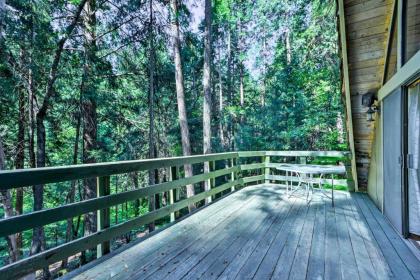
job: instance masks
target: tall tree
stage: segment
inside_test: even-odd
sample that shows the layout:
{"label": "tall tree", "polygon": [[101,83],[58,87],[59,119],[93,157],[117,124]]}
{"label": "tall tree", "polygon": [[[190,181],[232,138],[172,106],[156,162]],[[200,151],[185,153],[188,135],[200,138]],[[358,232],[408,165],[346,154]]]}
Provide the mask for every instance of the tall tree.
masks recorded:
{"label": "tall tree", "polygon": [[[148,148],[149,158],[156,158],[155,149],[154,121],[154,81],[155,61],[154,42],[153,21],[154,23],[153,6],[153,0],[149,0],[149,24],[148,28],[149,38],[149,66],[148,64],[149,78],[148,111],[149,115],[149,129]],[[156,200],[154,195],[149,197],[149,211],[155,210],[156,206]],[[152,168],[149,172],[149,185],[155,184],[155,175],[156,171]],[[155,230],[155,223],[153,222],[149,224],[149,231]]]}
{"label": "tall tree", "polygon": [[[19,109],[18,132],[18,138],[15,164],[17,168],[23,168],[24,152],[24,99],[23,101],[24,96],[23,91],[19,88]],[[13,262],[18,260],[20,255],[20,250],[22,243],[21,234],[6,236],[9,250],[9,262]],[[6,4],[5,0],[0,0],[0,59],[3,60],[5,55],[4,50],[5,50],[4,33],[5,18],[6,12]],[[10,190],[3,190],[0,194],[0,200],[3,205],[5,218],[10,217],[14,215],[13,206],[13,199]],[[0,171],[6,169],[6,162],[4,149],[2,140],[0,136]],[[23,191],[20,187],[16,193],[16,209],[18,213],[22,209],[23,201]]]}
{"label": "tall tree", "polygon": [[[37,167],[45,167],[46,159],[46,134],[44,122],[49,108],[51,104],[51,100],[54,92],[55,92],[54,88],[57,77],[58,70],[65,43],[71,35],[77,24],[84,5],[87,0],[81,0],[78,6],[71,22],[67,27],[65,33],[58,42],[53,56],[53,60],[49,71],[44,98],[39,109],[36,113],[36,128],[37,144],[36,161]],[[37,227],[33,229],[33,234],[31,254],[36,254],[45,248],[44,232],[43,227]],[[33,211],[38,211],[43,208],[44,198],[44,185],[37,185],[33,187],[34,203]],[[47,275],[44,276],[48,277],[48,271],[44,270]]]}
{"label": "tall tree", "polygon": [[[97,51],[96,38],[96,13],[97,9],[96,0],[87,0],[85,6],[82,18],[83,26],[84,48],[84,56],[83,75],[81,83],[82,114],[83,120],[83,163],[96,163],[95,152],[97,149],[97,83],[96,76],[97,59],[96,55]],[[84,227],[85,235],[89,235],[96,232],[97,227],[96,212],[92,212],[85,215],[84,221],[85,225]],[[88,178],[84,180],[84,199],[90,199],[95,198],[97,193],[96,188],[96,178]]]}
{"label": "tall tree", "polygon": [[[13,201],[12,196],[10,190],[1,190],[0,195],[0,201],[3,205],[4,211],[4,218],[9,218],[14,216],[12,201]],[[19,250],[17,242],[16,235],[13,234],[6,237],[8,245],[9,251],[9,262],[11,263],[17,261],[19,257]],[[6,161],[5,156],[2,139],[0,137],[0,171],[5,170],[6,166]]]}
{"label": "tall tree", "polygon": [[[188,121],[185,102],[184,85],[184,80],[182,66],[180,47],[180,38],[178,6],[178,0],[170,0],[171,10],[171,25],[173,40],[174,63],[175,65],[175,75],[176,89],[179,119],[181,134],[182,147],[184,156],[188,156],[191,155],[190,135],[188,124]],[[193,176],[193,172],[191,164],[184,165],[185,176],[189,177]],[[193,196],[195,192],[193,185],[187,185],[187,197]],[[189,210],[191,211],[196,207],[192,203],[189,207]]]}
{"label": "tall tree", "polygon": [[[212,106],[211,89],[211,57],[212,39],[211,41],[212,33],[212,0],[205,0],[205,21],[204,44],[204,55],[203,78],[203,88],[204,92],[203,107],[203,153],[206,154],[211,153],[211,110]],[[204,162],[204,172],[210,172],[209,162]],[[205,191],[210,190],[210,181],[206,179],[205,184]],[[206,201],[211,203],[211,196]]]}
{"label": "tall tree", "polygon": [[[18,129],[17,142],[15,164],[15,168],[20,169],[24,168],[25,152],[25,93],[23,89],[19,89],[19,98]],[[16,215],[20,215],[23,214],[24,192],[24,188],[17,188],[16,191],[16,196],[15,205]],[[18,251],[20,254],[20,249],[22,246],[22,235],[23,234],[19,233],[15,235],[17,240]]]}

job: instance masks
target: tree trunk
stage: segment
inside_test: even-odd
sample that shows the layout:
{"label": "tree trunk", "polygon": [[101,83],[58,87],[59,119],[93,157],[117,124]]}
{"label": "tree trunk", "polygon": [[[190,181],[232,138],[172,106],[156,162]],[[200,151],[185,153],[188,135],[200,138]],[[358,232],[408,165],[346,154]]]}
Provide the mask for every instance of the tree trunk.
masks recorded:
{"label": "tree trunk", "polygon": [[36,126],[35,121],[35,98],[34,91],[31,90],[32,86],[29,86],[28,93],[28,144],[29,162],[29,166],[32,168],[36,168],[35,146],[35,130]]}
{"label": "tree trunk", "polygon": [[[74,145],[73,148],[73,159],[72,164],[77,164],[78,159],[80,135],[81,118],[80,105],[81,105],[79,101],[79,103],[79,111],[77,114],[76,132]],[[66,242],[68,242],[72,240],[75,235],[77,236],[78,235],[73,232],[74,227],[73,222],[73,217],[67,219],[66,234]],[[66,203],[72,203],[75,201],[75,197],[77,180],[73,180],[71,183],[71,187],[69,192],[67,195],[66,199]],[[68,261],[67,257],[66,259],[64,259],[61,266],[64,268],[67,266]]]}
{"label": "tree trunk", "polygon": [[[149,129],[148,148],[149,158],[156,158],[155,151],[154,120],[154,82],[155,60],[154,45],[153,22],[153,9],[152,0],[149,0],[149,63],[149,68],[148,66],[149,74],[149,90],[148,101],[149,105],[148,109],[149,111]],[[154,195],[150,195],[148,201],[149,199],[149,212],[156,210],[156,200]],[[148,173],[149,177],[149,186],[155,184],[155,173],[156,173],[154,169],[150,169]],[[148,226],[150,232],[155,230],[155,224],[153,220]]]}
{"label": "tree trunk", "polygon": [[[85,5],[82,19],[83,23],[84,49],[84,61],[83,74],[81,86],[82,106],[83,130],[83,155],[82,159],[84,164],[96,163],[95,152],[97,148],[97,130],[96,91],[97,87],[95,77],[95,68],[97,47],[96,46],[96,0],[88,0]],[[84,214],[84,235],[86,236],[96,232],[97,226],[96,211]],[[96,185],[96,178],[89,178],[84,180],[84,200],[95,198],[97,196]],[[83,256],[82,261],[86,261],[85,256]],[[92,248],[92,252],[96,250]],[[92,257],[96,255],[92,253]]]}
{"label": "tree trunk", "polygon": [[[241,62],[240,69],[240,106],[243,107],[244,105],[244,92],[243,75],[243,66]],[[242,116],[241,118],[241,123],[242,121]]]}
{"label": "tree trunk", "polygon": [[[174,59],[175,69],[175,75],[178,109],[182,143],[183,153],[184,156],[188,156],[191,155],[190,137],[185,103],[184,87],[184,83],[181,59],[180,46],[180,36],[178,16],[178,5],[177,0],[171,0],[170,2],[172,10],[171,14],[172,16],[171,26],[173,38]],[[189,164],[184,165],[185,176],[190,177],[193,175],[192,166]],[[195,193],[193,185],[187,185],[186,189],[187,193],[187,197],[191,197]],[[191,204],[189,207],[190,212],[195,208],[195,204]]]}
{"label": "tree trunk", "polygon": [[[138,217],[140,213],[140,209],[142,202],[141,204],[141,199],[136,199],[134,202],[134,216],[137,217]],[[138,175],[138,173],[137,172],[133,172],[129,174],[133,182],[134,188],[137,189],[139,188]]]}
{"label": "tree trunk", "polygon": [[[2,190],[0,193],[0,201],[3,205],[4,209],[4,218],[8,218],[14,216],[12,202],[12,197],[10,191],[11,190]],[[9,250],[9,263],[11,263],[17,261],[19,257],[19,250],[17,244],[16,235],[10,235],[6,237],[6,238]],[[5,165],[5,155],[2,140],[0,137],[0,171],[5,170],[6,166]]]}
{"label": "tree trunk", "polygon": [[[61,60],[61,56],[66,42],[75,28],[86,0],[81,0],[74,16],[65,33],[58,42],[53,58],[53,61],[49,72],[45,94],[45,96],[41,106],[37,112],[35,117],[36,119],[37,150],[36,157],[37,157],[36,162],[37,167],[45,167],[45,127],[44,122],[50,103],[54,91],[54,87],[57,76],[58,68]],[[38,253],[45,248],[44,239],[45,239],[44,234],[43,227],[37,227],[33,229],[33,234],[31,250],[31,255]],[[43,206],[43,185],[33,186],[34,206],[34,211],[42,210]],[[46,278],[50,277],[48,268],[44,268],[44,277]],[[34,105],[34,96],[30,100]]]}
{"label": "tree trunk", "polygon": [[[228,25],[227,52],[227,72],[226,76],[227,84],[227,106],[232,106],[233,104],[233,92],[232,87],[233,89],[232,68],[232,37],[231,33],[232,33],[230,25]],[[232,150],[233,145],[230,143],[233,143],[233,134],[234,136],[233,128],[234,130],[233,119],[230,113],[228,116],[227,123],[227,139],[226,141],[228,144],[225,148],[229,148],[227,146]]]}
{"label": "tree trunk", "polygon": [[291,48],[290,37],[290,31],[287,29],[285,33],[286,49],[286,57],[287,65],[290,65],[292,58]]}
{"label": "tree trunk", "polygon": [[1,47],[3,43],[4,25],[4,21],[6,9],[6,4],[5,0],[0,0],[0,45]]}
{"label": "tree trunk", "polygon": [[[261,99],[261,106],[264,107],[265,105],[266,87],[267,66],[267,41],[265,36],[264,35],[263,42],[263,76],[262,80]],[[265,30],[264,31],[265,33]]]}
{"label": "tree trunk", "polygon": [[[44,116],[38,112],[36,119],[37,150],[36,151],[36,164],[37,168],[45,167],[46,150],[46,136],[44,122]],[[33,230],[33,237],[31,249],[31,255],[36,254],[45,249],[45,239],[43,227],[35,227]],[[34,185],[33,190],[34,202],[33,211],[38,211],[42,210],[43,206],[43,185]]]}
{"label": "tree trunk", "polygon": [[219,118],[219,134],[221,146],[223,151],[225,151],[226,147],[224,132],[224,107],[223,92],[222,73],[220,69],[222,68],[220,66],[219,68],[218,74],[219,82],[219,106],[218,110]]}
{"label": "tree trunk", "polygon": [[[19,90],[19,112],[18,131],[17,146],[16,150],[15,167],[17,169],[21,169],[24,167],[25,145],[25,94],[23,90]],[[16,196],[15,207],[16,215],[20,215],[23,214],[23,199],[24,195],[23,188],[17,188],[16,191]],[[17,233],[16,238],[17,246],[19,254],[22,247],[22,233]]]}
{"label": "tree trunk", "polygon": [[[211,153],[211,110],[212,106],[211,99],[211,61],[210,63],[211,55],[211,28],[212,20],[211,16],[212,10],[212,5],[211,0],[205,0],[205,23],[204,46],[204,56],[203,79],[203,88],[204,92],[203,109],[203,153],[206,154]],[[210,180],[205,180],[204,185],[204,190],[207,191],[211,188],[210,184]],[[205,173],[210,171],[209,162],[204,162],[204,171]],[[210,202],[211,198],[212,197],[206,198],[206,202]]]}

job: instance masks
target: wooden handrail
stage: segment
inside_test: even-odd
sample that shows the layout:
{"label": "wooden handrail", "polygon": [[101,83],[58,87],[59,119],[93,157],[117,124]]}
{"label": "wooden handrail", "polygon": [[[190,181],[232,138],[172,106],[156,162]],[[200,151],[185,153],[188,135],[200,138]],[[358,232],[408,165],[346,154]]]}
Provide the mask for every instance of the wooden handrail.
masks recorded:
{"label": "wooden handrail", "polygon": [[43,184],[61,182],[73,180],[114,175],[138,171],[154,169],[175,166],[181,166],[187,164],[192,164],[229,159],[238,157],[238,153],[234,152],[222,153],[202,155],[164,158],[110,162],[53,167],[23,169],[0,171],[0,190]]}
{"label": "wooden handrail", "polygon": [[180,179],[133,190],[95,198],[72,203],[57,207],[38,211],[11,217],[7,219],[0,220],[0,236],[5,236],[16,233],[39,226],[45,225],[80,215],[138,199],[150,196],[180,187],[201,182],[205,180],[210,179],[229,174],[238,171],[240,167],[236,166],[228,169],[222,169],[209,173],[205,173],[186,178]]}

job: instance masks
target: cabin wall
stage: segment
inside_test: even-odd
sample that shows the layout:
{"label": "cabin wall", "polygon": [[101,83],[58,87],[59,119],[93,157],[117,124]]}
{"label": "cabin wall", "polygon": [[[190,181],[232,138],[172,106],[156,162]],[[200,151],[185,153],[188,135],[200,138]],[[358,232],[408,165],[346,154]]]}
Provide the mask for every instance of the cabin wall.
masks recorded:
{"label": "cabin wall", "polygon": [[373,142],[372,147],[371,163],[369,167],[368,186],[367,190],[369,195],[378,208],[382,211],[383,209],[383,196],[384,192],[383,175],[383,156],[382,141],[383,143],[382,134],[382,119],[379,114],[375,123],[375,130],[374,128],[375,137]]}
{"label": "cabin wall", "polygon": [[[371,170],[375,173],[377,168],[371,166],[374,155],[374,144],[376,147],[376,128],[374,122],[367,121],[367,108],[362,106],[361,101],[363,95],[369,92],[377,93],[382,84],[387,41],[389,32],[388,31],[392,15],[394,4],[394,0],[370,0],[366,1],[358,0],[344,0],[344,8],[346,35],[346,39],[349,75],[349,91],[351,103],[351,114],[353,126],[353,138],[355,149],[356,163],[358,182],[358,190],[363,191],[368,191],[368,186],[375,186],[376,174],[369,174]],[[369,179],[373,179],[375,181],[369,184]],[[377,191],[373,189],[373,194]]]}

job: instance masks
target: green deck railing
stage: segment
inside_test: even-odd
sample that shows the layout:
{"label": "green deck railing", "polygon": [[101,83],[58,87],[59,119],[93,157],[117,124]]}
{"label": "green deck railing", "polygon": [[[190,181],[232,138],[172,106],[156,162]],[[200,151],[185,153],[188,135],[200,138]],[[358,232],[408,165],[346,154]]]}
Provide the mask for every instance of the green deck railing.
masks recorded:
{"label": "green deck railing", "polygon": [[[0,172],[0,190],[4,190],[43,184],[56,183],[89,178],[97,178],[97,197],[56,207],[33,212],[0,220],[0,237],[6,236],[93,212],[97,210],[98,230],[94,233],[49,249],[0,268],[1,275],[8,279],[16,279],[85,250],[97,247],[98,257],[109,252],[110,240],[121,235],[162,218],[169,216],[171,222],[175,220],[174,213],[190,205],[224,192],[253,183],[266,183],[286,180],[284,176],[272,174],[277,164],[283,161],[298,160],[302,162],[316,158],[338,158],[350,169],[349,153],[336,151],[252,151],[250,152],[236,152],[191,156],[115,162],[79,165],[16,170]],[[114,194],[110,194],[110,176],[132,172],[152,170],[161,168],[169,168],[171,176],[167,182]],[[164,192],[169,192],[169,202],[167,206],[158,209],[114,225],[110,225],[109,207],[151,196]],[[188,185],[200,183],[205,181],[209,182],[211,189],[181,200],[174,199],[174,191]],[[179,167],[188,164],[202,164],[207,161],[210,165],[210,172],[202,173],[186,178],[179,178]],[[229,180],[216,187],[216,178],[224,176]],[[333,183],[348,185],[351,190],[351,180],[341,179]],[[215,164],[221,160],[224,164]]]}

